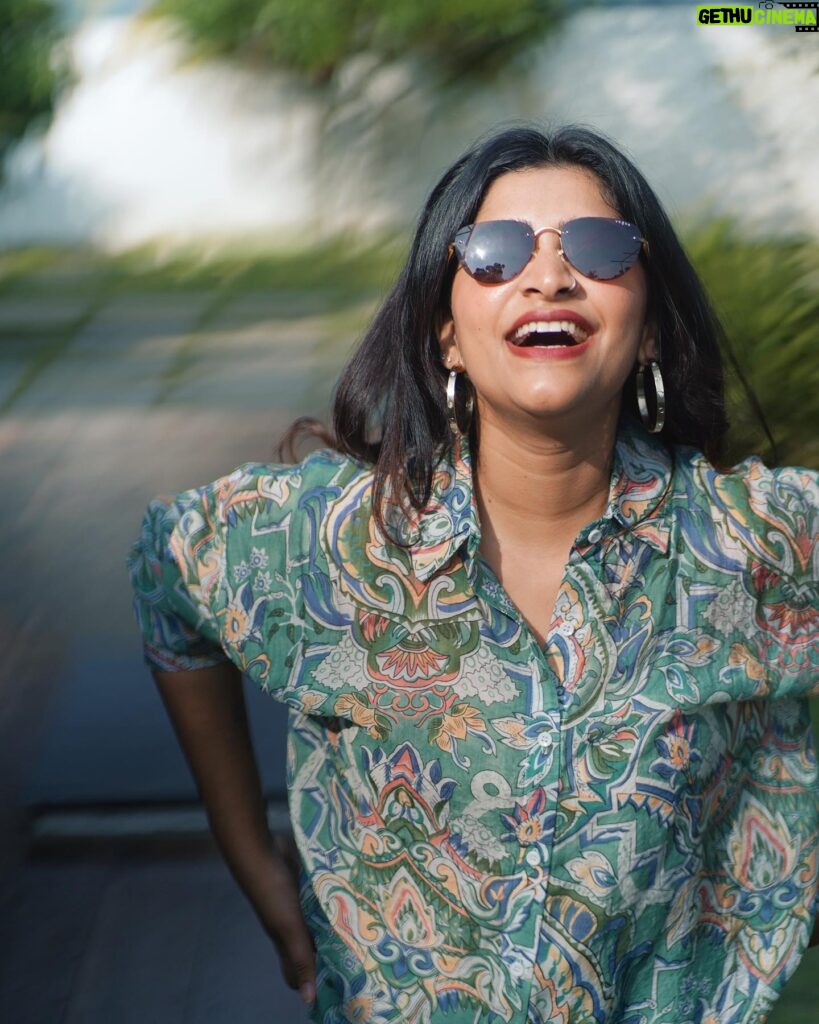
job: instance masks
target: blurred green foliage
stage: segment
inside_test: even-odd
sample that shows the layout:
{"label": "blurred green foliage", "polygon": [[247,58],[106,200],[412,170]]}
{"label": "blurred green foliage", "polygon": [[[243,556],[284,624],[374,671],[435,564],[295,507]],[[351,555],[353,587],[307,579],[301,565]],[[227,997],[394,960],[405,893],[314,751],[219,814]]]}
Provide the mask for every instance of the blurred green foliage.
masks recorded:
{"label": "blurred green foliage", "polygon": [[773,239],[753,240],[742,237],[731,223],[718,220],[688,237],[688,249],[724,323],[730,346],[739,366],[759,400],[778,448],[774,459],[760,422],[737,376],[728,369],[728,403],[731,428],[729,456],[736,460],[750,452],[762,452],[770,461],[819,467],[819,244],[814,240]]}
{"label": "blurred green foliage", "polygon": [[301,73],[315,83],[326,82],[346,59],[364,52],[388,61],[410,55],[425,58],[445,77],[485,76],[536,43],[559,22],[565,0],[463,0],[390,0],[389,4],[379,0],[158,0],[153,10],[182,24],[201,55],[223,54]]}
{"label": "blurred green foliage", "polygon": [[49,0],[2,0],[2,13],[0,17],[0,162],[11,144],[22,136],[31,123],[47,117],[51,112],[56,94],[67,78],[66,65],[60,61],[55,45],[61,37],[61,27],[58,12]]}

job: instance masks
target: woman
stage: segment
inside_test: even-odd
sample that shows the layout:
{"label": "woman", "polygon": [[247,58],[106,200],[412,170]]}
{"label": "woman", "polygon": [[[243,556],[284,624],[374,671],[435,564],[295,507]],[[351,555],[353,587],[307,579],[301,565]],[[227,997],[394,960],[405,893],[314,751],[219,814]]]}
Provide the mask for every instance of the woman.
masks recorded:
{"label": "woman", "polygon": [[[335,445],[293,466],[248,466],[167,506],[153,504],[131,561],[147,654],[204,798],[219,845],[318,1021],[740,1022],[761,1020],[801,958],[811,932],[817,873],[816,768],[805,695],[817,689],[816,475],[799,469],[768,470],[755,458],[728,472],[717,468],[726,427],[717,328],[706,298],[654,194],[636,168],[606,140],[586,129],[514,128],[479,142],[446,173],[426,203],[406,266],[340,381],[334,409]],[[267,831],[237,669],[291,706],[288,765],[291,812],[302,877],[300,904]]]}

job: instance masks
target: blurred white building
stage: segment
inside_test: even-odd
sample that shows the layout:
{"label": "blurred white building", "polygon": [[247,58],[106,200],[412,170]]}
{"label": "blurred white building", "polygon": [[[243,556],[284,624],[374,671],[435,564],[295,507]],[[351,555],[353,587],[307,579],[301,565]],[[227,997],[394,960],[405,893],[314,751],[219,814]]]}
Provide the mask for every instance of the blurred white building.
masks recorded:
{"label": "blurred white building", "polygon": [[728,213],[750,229],[819,232],[819,204],[815,185],[819,158],[819,134],[809,113],[819,108],[816,36],[781,26],[698,26],[693,5],[610,6],[576,10],[561,33],[540,47],[525,70],[487,84],[441,95],[414,80],[411,65],[376,71],[362,59],[344,69],[348,100],[329,112],[316,95],[284,74],[259,74],[225,63],[192,63],[170,27],[141,17],[137,0],[104,4],[72,0],[71,55],[77,83],[61,100],[47,135],[27,138],[11,155],[0,200],[0,246],[11,247],[37,242],[89,242],[117,250],[149,242],[209,244],[235,238],[272,247],[350,227],[410,222],[436,176],[475,136],[500,121],[515,118],[581,121],[606,131],[631,152],[676,218]]}

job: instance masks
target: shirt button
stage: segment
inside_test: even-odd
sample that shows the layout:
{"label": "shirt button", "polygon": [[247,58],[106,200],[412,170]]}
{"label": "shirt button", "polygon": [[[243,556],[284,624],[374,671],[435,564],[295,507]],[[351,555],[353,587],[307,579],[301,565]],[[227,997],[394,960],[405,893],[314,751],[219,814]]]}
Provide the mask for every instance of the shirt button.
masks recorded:
{"label": "shirt button", "polygon": [[546,732],[541,732],[537,738],[538,745],[545,750],[547,750],[553,745],[553,740],[550,734]]}
{"label": "shirt button", "polygon": [[593,527],[589,532],[587,536],[588,541],[593,544],[597,543],[601,539],[602,535],[602,530],[598,527]]}
{"label": "shirt button", "polygon": [[541,862],[541,856],[537,849],[531,847],[525,855],[525,859],[526,863],[533,867],[538,866]]}

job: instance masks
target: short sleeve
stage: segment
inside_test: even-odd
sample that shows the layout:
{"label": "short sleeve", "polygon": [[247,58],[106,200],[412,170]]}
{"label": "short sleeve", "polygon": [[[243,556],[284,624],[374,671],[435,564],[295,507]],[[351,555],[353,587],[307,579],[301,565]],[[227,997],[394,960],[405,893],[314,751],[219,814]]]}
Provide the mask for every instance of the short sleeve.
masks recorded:
{"label": "short sleeve", "polygon": [[170,502],[157,499],[151,502],[145,514],[139,536],[131,549],[127,562],[134,594],[134,608],[143,639],[145,658],[151,669],[181,671],[209,667],[228,659],[221,646],[215,609],[224,571],[224,526],[219,520],[215,495],[216,485],[211,486],[185,492]]}

